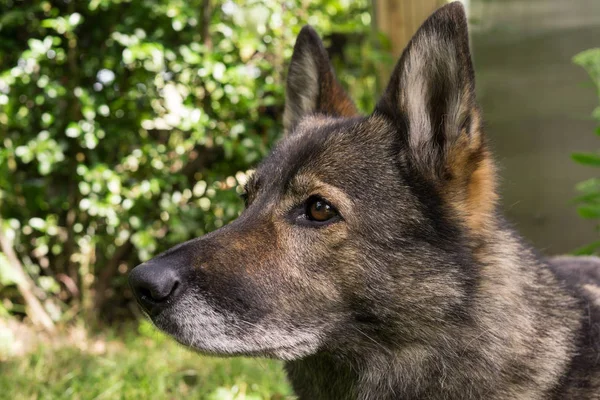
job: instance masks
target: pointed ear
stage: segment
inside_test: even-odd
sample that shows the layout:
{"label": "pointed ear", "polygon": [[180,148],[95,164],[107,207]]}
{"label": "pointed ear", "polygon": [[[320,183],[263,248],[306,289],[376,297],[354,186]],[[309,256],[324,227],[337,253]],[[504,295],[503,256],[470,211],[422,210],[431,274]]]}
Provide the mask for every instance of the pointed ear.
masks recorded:
{"label": "pointed ear", "polygon": [[302,28],[295,44],[287,79],[285,111],[284,112],[284,126],[286,133],[291,132],[300,119],[307,115],[317,113],[333,116],[350,116],[358,114],[356,108],[351,100],[337,80],[322,41],[312,27],[307,25]]}
{"label": "pointed ear", "polygon": [[408,44],[392,75],[389,85],[376,108],[396,120],[402,119],[408,128],[408,144],[412,151],[412,155],[422,168],[436,174],[443,174],[446,151],[464,134],[469,136],[469,142],[478,140],[472,136],[478,134],[472,125],[479,119],[472,117],[475,112],[474,73],[469,49],[467,23],[463,7],[458,1],[441,8],[426,20]]}
{"label": "pointed ear", "polygon": [[394,71],[389,84],[375,111],[386,115],[395,122],[408,148],[408,162],[436,185],[451,204],[463,212],[472,228],[483,222],[484,214],[492,210],[496,198],[493,165],[483,137],[480,115],[475,99],[474,72],[469,47],[467,20],[462,3],[454,2],[441,8],[426,20],[409,43]]}

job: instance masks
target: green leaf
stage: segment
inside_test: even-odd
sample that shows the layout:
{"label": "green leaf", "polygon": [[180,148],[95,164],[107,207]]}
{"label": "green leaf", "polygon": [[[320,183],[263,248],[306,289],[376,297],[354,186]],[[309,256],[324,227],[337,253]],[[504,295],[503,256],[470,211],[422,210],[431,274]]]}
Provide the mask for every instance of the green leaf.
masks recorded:
{"label": "green leaf", "polygon": [[586,205],[578,207],[577,211],[582,218],[589,219],[595,219],[600,218],[600,204],[595,204],[597,205]]}
{"label": "green leaf", "polygon": [[591,153],[573,153],[571,156],[573,160],[581,164],[597,167],[600,167],[600,156],[599,154]]}
{"label": "green leaf", "polygon": [[586,193],[593,193],[600,192],[600,179],[598,178],[593,178],[580,182],[576,185],[576,189],[581,192]]}
{"label": "green leaf", "polygon": [[578,248],[571,253],[574,255],[590,255],[595,254],[596,250],[600,248],[600,241],[596,241],[594,242],[589,244]]}
{"label": "green leaf", "polygon": [[[600,106],[599,106],[595,108],[592,113],[592,117],[597,120],[600,121]],[[600,79],[600,72],[599,74],[599,79]],[[599,80],[599,84],[600,84],[600,80]]]}
{"label": "green leaf", "polygon": [[600,192],[591,192],[593,193],[589,193],[579,196],[572,200],[577,203],[592,203],[592,202],[596,203],[600,203]]}

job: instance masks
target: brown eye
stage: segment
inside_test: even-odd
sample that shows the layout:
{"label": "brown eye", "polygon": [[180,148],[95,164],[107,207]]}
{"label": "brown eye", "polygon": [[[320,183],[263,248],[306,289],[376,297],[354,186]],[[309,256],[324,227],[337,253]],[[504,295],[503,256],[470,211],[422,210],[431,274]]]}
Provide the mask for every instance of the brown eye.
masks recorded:
{"label": "brown eye", "polygon": [[317,197],[308,199],[306,206],[306,214],[309,220],[320,222],[326,221],[338,215],[336,210],[329,203],[322,199]]}

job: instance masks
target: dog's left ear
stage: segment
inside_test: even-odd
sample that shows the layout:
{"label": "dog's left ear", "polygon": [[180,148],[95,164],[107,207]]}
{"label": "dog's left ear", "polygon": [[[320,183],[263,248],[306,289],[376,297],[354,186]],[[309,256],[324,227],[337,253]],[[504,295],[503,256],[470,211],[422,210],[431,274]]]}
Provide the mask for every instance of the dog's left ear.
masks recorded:
{"label": "dog's left ear", "polygon": [[382,113],[395,123],[408,148],[406,161],[437,187],[451,205],[460,210],[468,221],[471,228],[476,229],[487,212],[492,210],[496,199],[493,164],[484,140],[479,109],[475,100],[474,71],[471,59],[466,15],[462,4],[455,2],[441,8],[428,18],[410,41],[393,73],[389,84],[378,104],[375,113]]}
{"label": "dog's left ear", "polygon": [[288,72],[284,116],[284,126],[286,134],[291,132],[300,119],[310,114],[318,113],[333,116],[352,116],[358,114],[355,105],[337,80],[327,53],[319,36],[311,26],[307,25],[302,28],[297,38]]}

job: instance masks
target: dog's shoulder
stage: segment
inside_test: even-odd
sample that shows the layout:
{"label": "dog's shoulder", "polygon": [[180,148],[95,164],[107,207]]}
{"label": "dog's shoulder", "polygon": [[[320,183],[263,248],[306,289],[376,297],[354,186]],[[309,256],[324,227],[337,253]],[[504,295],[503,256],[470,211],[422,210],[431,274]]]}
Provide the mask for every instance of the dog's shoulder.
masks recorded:
{"label": "dog's shoulder", "polygon": [[592,306],[600,307],[600,257],[590,256],[559,256],[552,257],[547,260],[550,267],[555,274],[565,285],[569,289],[577,294],[577,297],[585,298]]}
{"label": "dog's shoulder", "polygon": [[591,256],[560,256],[547,259],[549,266],[564,287],[579,299],[578,305],[581,313],[581,330],[576,344],[575,355],[572,361],[569,373],[564,378],[557,398],[600,398],[600,258]]}

